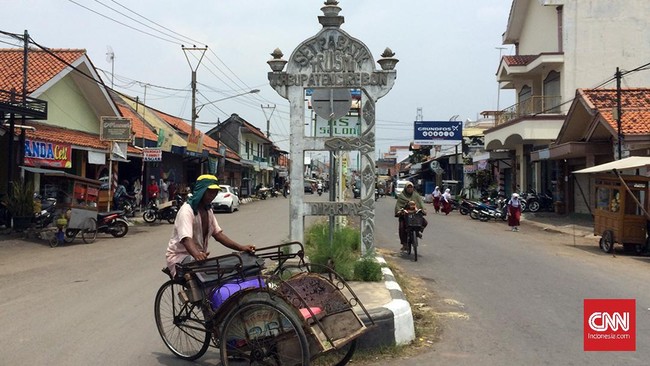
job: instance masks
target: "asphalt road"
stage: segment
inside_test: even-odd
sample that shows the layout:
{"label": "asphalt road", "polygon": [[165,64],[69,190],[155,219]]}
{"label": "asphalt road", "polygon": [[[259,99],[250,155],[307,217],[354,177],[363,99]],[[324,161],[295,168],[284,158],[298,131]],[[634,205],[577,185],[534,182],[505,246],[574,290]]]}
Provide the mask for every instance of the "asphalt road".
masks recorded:
{"label": "asphalt road", "polygon": [[[441,339],[419,357],[376,364],[397,365],[541,365],[647,365],[650,352],[645,346],[650,336],[648,309],[650,305],[650,279],[646,259],[620,255],[613,257],[599,252],[594,239],[573,239],[565,235],[540,232],[525,225],[519,233],[509,232],[503,223],[480,223],[455,213],[447,217],[430,215],[417,264],[395,255],[388,258],[412,275],[422,278],[430,291],[443,329]],[[156,330],[153,315],[153,299],[158,288],[167,278],[160,270],[164,265],[164,253],[171,230],[171,224],[137,226],[122,240],[101,235],[96,243],[85,245],[81,241],[53,249],[43,242],[0,241],[0,340],[0,365],[187,365],[167,351]],[[582,352],[583,302],[584,298],[635,298],[637,302],[637,352]],[[216,216],[228,235],[240,241],[262,245],[279,243],[288,236],[288,200],[280,197],[242,206],[240,212]],[[379,247],[398,249],[396,223],[392,215],[393,199],[383,198],[378,203],[376,224]],[[218,352],[211,350],[194,364],[213,365],[218,363]],[[218,245],[211,243],[212,254],[226,253]],[[326,199],[313,195],[310,200]]]}
{"label": "asphalt road", "polygon": [[[481,223],[454,212],[449,216],[428,214],[429,225],[420,246],[419,261],[415,263],[397,255],[386,257],[411,275],[421,278],[429,291],[443,329],[441,340],[417,357],[397,362],[393,361],[377,364],[441,365],[648,365],[650,358],[650,351],[646,345],[650,339],[650,270],[648,258],[621,254],[614,256],[599,252],[596,238],[576,238],[563,234],[545,232],[525,224],[519,233],[511,232],[503,222]],[[583,302],[585,298],[623,298],[636,299],[636,352],[583,352]],[[398,249],[396,224],[391,212],[395,199],[379,200],[376,221],[379,247]],[[380,229],[393,227],[392,231]]]}
{"label": "asphalt road", "polygon": [[[165,265],[165,251],[172,229],[169,223],[150,226],[146,225],[132,227],[126,237],[118,239],[101,234],[94,244],[85,244],[79,239],[73,243],[51,249],[46,242],[0,241],[0,340],[0,365],[64,365],[68,366],[105,365],[188,365],[168,351],[157,332],[153,314],[153,304],[156,291],[168,277],[160,271]],[[240,212],[217,214],[218,221],[230,237],[238,241],[259,246],[278,244],[289,235],[288,200],[281,197],[242,206]],[[212,365],[218,363],[218,351],[211,350],[195,364]],[[209,247],[212,255],[224,254],[229,251],[212,241]]]}

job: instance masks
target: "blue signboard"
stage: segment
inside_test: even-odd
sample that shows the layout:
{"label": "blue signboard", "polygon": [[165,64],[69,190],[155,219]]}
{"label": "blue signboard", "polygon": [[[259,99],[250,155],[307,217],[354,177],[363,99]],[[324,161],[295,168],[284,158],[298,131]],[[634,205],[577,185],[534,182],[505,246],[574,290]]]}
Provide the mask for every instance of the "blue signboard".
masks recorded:
{"label": "blue signboard", "polygon": [[462,121],[414,121],[414,143],[421,145],[459,145],[462,141]]}

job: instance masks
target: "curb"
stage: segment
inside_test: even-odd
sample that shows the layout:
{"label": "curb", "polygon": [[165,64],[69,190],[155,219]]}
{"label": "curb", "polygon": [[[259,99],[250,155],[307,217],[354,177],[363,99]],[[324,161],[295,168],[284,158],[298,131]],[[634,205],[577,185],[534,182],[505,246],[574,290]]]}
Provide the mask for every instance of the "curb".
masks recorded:
{"label": "curb", "polygon": [[[415,332],[413,318],[411,308],[400,286],[396,281],[394,276],[383,257],[377,256],[375,260],[382,265],[382,271],[384,278],[384,283],[390,294],[392,300],[381,307],[368,310],[375,324],[373,331],[364,333],[359,339],[359,347],[365,349],[407,344],[415,339]],[[368,327],[372,323],[363,314],[361,318]]]}

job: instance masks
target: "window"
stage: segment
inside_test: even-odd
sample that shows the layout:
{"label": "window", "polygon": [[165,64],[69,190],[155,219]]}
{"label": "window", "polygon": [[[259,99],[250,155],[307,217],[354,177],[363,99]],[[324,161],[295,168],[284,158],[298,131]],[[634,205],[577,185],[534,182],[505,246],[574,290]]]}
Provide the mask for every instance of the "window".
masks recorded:
{"label": "window", "polygon": [[544,81],[543,90],[544,94],[544,98],[543,113],[560,113],[561,95],[560,86],[560,73],[555,71],[550,71]]}

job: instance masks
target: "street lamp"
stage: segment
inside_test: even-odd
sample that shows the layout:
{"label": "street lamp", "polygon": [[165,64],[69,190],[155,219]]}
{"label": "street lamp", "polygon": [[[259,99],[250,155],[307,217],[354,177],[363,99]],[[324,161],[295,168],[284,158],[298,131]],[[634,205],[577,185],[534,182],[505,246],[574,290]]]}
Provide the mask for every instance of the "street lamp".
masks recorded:
{"label": "street lamp", "polygon": [[209,105],[229,99],[249,94],[255,94],[260,92],[260,90],[258,89],[254,89],[249,91],[229,96],[219,99],[205,103],[196,106],[196,110],[194,112],[194,116],[193,121],[194,121],[199,117],[198,113],[202,110],[201,109],[207,105]]}

